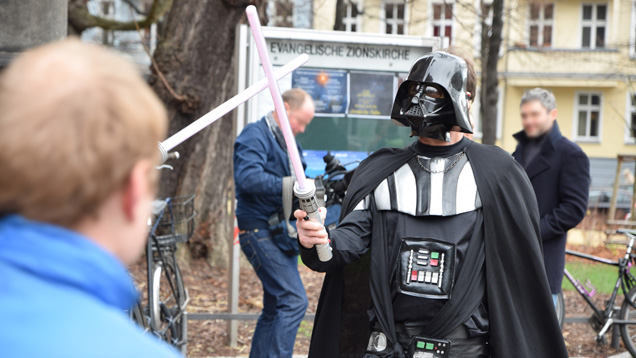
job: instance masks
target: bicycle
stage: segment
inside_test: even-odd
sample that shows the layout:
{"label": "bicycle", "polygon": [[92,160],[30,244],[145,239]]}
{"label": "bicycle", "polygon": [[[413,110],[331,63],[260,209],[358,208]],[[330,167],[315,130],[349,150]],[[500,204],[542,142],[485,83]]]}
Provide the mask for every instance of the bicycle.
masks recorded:
{"label": "bicycle", "polygon": [[[636,262],[636,254],[632,251],[636,235],[636,230],[621,229],[617,230],[629,238],[626,250],[625,256],[615,261],[566,249],[566,254],[599,263],[618,267],[618,277],[613,292],[603,308],[599,308],[590,298],[596,294],[596,290],[589,281],[583,284],[572,275],[568,270],[564,269],[565,276],[572,284],[580,295],[593,311],[592,315],[589,319],[592,328],[597,333],[596,340],[600,346],[606,343],[605,335],[614,324],[619,328],[624,345],[632,356],[636,358],[636,279],[630,271],[632,264]],[[563,324],[565,313],[563,296],[560,292],[556,306],[557,316],[561,325]],[[625,297],[616,318],[617,307],[614,305],[620,288]]]}
{"label": "bicycle", "polygon": [[326,165],[325,173],[315,177],[316,195],[318,199],[319,205],[327,208],[327,216],[325,220],[325,225],[328,229],[332,229],[336,227],[340,216],[341,208],[349,183],[355,169],[347,169],[348,166],[358,163],[358,161],[344,164],[329,152],[322,158]]}
{"label": "bicycle", "polygon": [[[187,242],[192,235],[195,215],[194,208],[194,195],[154,200],[152,207],[152,216],[149,220],[149,233],[146,248],[147,286],[147,303],[145,307],[140,300],[129,312],[130,318],[146,331],[151,333],[172,345],[184,353],[187,342],[187,318],[186,307],[189,301],[189,296],[184,284],[176,258],[177,243]],[[163,165],[159,169],[172,167]],[[172,157],[178,158],[178,154],[174,153]]]}

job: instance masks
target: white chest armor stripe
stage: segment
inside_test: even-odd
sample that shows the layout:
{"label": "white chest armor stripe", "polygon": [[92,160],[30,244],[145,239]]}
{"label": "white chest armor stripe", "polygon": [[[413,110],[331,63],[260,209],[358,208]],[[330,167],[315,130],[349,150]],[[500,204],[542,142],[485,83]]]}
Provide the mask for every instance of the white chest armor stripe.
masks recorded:
{"label": "white chest armor stripe", "polygon": [[[416,179],[414,174],[408,164],[401,167],[392,175],[396,184],[400,184],[394,186],[397,207],[402,211],[410,215],[415,216],[417,211],[417,198],[416,191],[412,190],[416,188]],[[377,196],[376,201],[377,203]]]}
{"label": "white chest armor stripe", "polygon": [[[378,186],[372,193],[377,210],[396,211],[413,216],[450,216],[472,211],[478,209],[482,206],[471,165],[466,156],[461,153],[448,158],[431,158],[423,157],[415,158],[405,164],[384,180]],[[370,198],[367,197],[356,206],[355,210],[364,210],[369,208]]]}

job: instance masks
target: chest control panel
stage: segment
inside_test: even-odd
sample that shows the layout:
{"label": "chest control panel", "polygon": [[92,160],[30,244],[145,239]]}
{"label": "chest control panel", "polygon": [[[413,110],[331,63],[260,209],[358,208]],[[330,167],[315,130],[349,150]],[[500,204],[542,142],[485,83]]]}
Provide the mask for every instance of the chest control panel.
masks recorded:
{"label": "chest control panel", "polygon": [[427,338],[415,337],[414,346],[414,350],[412,356],[414,358],[445,358],[449,357],[450,344],[450,340],[443,340]]}

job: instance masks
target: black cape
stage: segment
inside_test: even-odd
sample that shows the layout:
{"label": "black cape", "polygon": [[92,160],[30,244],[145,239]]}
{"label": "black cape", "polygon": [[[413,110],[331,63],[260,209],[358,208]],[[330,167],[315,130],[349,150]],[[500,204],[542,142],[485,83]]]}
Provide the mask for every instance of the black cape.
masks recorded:
{"label": "black cape", "polygon": [[[533,189],[523,168],[507,153],[499,148],[471,142],[466,151],[472,167],[483,207],[484,244],[481,251],[485,253],[485,275],[477,267],[475,275],[485,276],[485,293],[489,315],[491,353],[493,357],[502,358],[568,357],[556,316],[543,263],[539,224],[539,213]],[[368,310],[374,296],[374,301],[391,299],[387,287],[380,287],[372,282],[370,289],[369,272],[381,275],[388,259],[372,245],[371,250],[359,260],[337,271],[326,274],[317,309],[308,358],[354,357],[359,358],[364,355],[370,333]],[[415,155],[414,149],[410,146],[402,149],[383,149],[374,153],[356,169],[343,204],[341,220],[383,180]],[[318,261],[314,250],[302,250],[304,261]],[[435,332],[448,332],[456,327],[436,327]],[[456,307],[451,311],[466,315],[466,308]],[[382,322],[383,317],[374,317],[382,324],[392,326],[393,322]],[[384,230],[375,220],[373,230]]]}

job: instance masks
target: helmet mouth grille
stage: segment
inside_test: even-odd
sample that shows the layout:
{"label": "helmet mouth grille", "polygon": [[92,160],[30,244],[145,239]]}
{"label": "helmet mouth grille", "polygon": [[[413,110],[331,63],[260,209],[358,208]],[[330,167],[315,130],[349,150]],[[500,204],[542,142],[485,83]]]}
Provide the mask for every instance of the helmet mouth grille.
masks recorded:
{"label": "helmet mouth grille", "polygon": [[409,115],[414,116],[423,117],[423,113],[419,105],[413,105],[406,111],[405,115]]}

